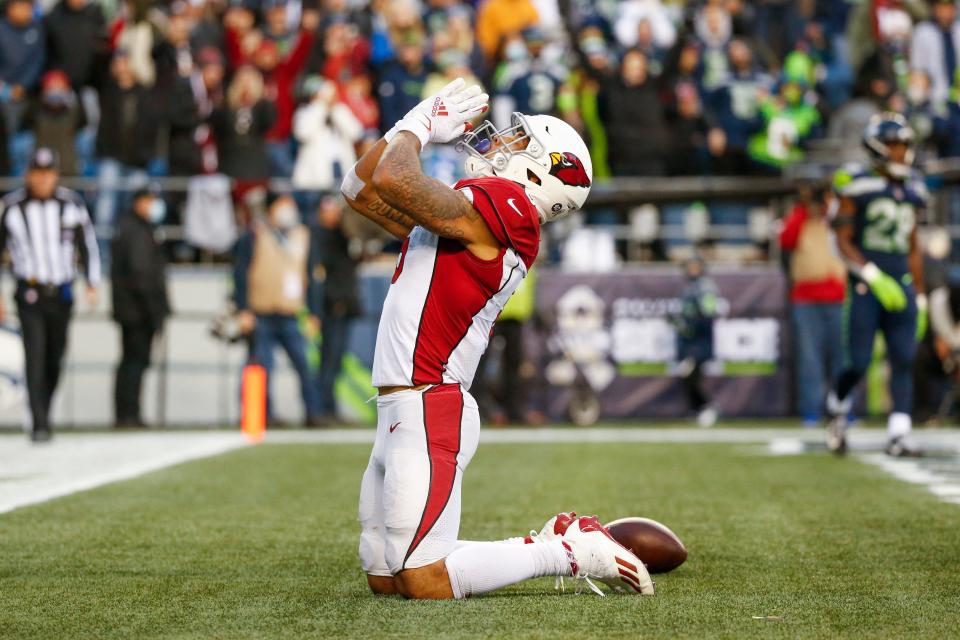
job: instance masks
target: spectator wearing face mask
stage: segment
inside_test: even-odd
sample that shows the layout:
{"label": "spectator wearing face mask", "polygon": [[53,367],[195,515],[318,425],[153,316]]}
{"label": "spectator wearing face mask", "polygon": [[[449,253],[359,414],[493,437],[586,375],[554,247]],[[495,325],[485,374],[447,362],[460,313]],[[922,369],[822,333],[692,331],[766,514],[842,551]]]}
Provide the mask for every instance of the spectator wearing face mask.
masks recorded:
{"label": "spectator wearing face mask", "polygon": [[508,127],[511,120],[511,114],[518,111],[527,114],[553,114],[557,105],[557,95],[567,76],[566,69],[545,59],[544,50],[547,42],[545,34],[540,29],[532,28],[524,31],[516,37],[510,40],[505,48],[506,60],[497,76],[492,107],[493,122],[499,128]]}
{"label": "spectator wearing face mask", "polygon": [[[320,425],[317,389],[310,372],[306,354],[306,340],[299,327],[298,313],[305,307],[308,279],[309,231],[300,221],[300,215],[293,197],[285,194],[271,194],[268,198],[266,221],[256,221],[249,232],[240,238],[235,249],[234,279],[235,283],[235,305],[238,312],[238,323],[242,332],[252,337],[251,356],[254,362],[264,367],[269,381],[273,366],[275,349],[278,345],[285,351],[299,378],[307,425]],[[273,421],[273,408],[268,390],[268,420]]]}
{"label": "spectator wearing face mask", "polygon": [[144,427],[140,407],[143,374],[149,366],[153,339],[161,330],[170,310],[166,286],[166,264],[162,246],[155,238],[154,227],[163,221],[166,210],[164,201],[158,192],[151,189],[142,189],[134,193],[131,212],[120,219],[111,246],[111,272],[113,307],[113,316],[121,331],[122,356],[116,372],[115,385],[115,427]]}

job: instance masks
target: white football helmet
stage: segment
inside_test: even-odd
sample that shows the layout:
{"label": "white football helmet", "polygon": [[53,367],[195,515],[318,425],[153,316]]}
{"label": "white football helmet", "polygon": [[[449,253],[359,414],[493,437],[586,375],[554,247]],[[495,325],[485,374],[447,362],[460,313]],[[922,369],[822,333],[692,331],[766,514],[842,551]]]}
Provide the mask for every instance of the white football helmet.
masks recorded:
{"label": "white football helmet", "polygon": [[511,127],[498,131],[489,120],[466,134],[456,147],[470,154],[465,163],[466,174],[471,177],[494,176],[508,178],[523,185],[538,210],[542,223],[561,218],[581,208],[589,193],[593,178],[592,163],[586,144],[574,128],[562,120],[548,115],[529,116],[516,112],[512,116]]}

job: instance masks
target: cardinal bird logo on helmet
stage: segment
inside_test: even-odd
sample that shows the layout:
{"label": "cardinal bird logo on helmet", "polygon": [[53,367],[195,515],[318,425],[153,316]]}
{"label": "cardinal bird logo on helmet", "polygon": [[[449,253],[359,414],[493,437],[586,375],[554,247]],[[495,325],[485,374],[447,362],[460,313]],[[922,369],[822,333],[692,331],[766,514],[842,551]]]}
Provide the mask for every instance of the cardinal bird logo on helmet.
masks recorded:
{"label": "cardinal bird logo on helmet", "polygon": [[590,178],[589,178],[581,160],[574,154],[570,152],[551,152],[550,156],[552,163],[549,173],[554,176],[563,183],[570,186],[589,188],[591,184]]}

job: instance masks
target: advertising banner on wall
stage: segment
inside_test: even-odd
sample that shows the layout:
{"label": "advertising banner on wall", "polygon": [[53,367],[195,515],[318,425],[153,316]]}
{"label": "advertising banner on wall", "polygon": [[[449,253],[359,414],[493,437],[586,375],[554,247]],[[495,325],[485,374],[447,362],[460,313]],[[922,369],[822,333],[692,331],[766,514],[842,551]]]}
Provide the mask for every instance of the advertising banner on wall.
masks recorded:
{"label": "advertising banner on wall", "polygon": [[[543,269],[538,278],[537,307],[543,321],[539,329],[527,328],[529,351],[540,364],[546,384],[546,412],[555,419],[564,417],[574,397],[594,394],[602,418],[681,417],[691,412],[678,377],[676,335],[669,319],[680,311],[680,295],[686,283],[680,269],[650,268],[599,274],[570,274]],[[735,270],[714,270],[710,275],[719,289],[719,316],[714,322],[714,359],[706,365],[706,386],[721,414],[732,416],[785,416],[790,410],[789,326],[786,303],[786,282],[779,268],[742,268]]]}

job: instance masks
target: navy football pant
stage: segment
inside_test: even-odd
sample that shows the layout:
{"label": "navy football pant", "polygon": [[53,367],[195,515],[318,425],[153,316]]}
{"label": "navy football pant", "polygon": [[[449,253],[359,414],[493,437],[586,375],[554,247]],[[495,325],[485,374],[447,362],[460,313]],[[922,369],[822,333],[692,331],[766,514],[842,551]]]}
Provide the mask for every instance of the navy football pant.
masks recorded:
{"label": "navy football pant", "polygon": [[871,361],[876,331],[881,331],[884,336],[891,371],[890,390],[893,402],[893,412],[910,414],[912,410],[913,392],[913,379],[912,370],[917,348],[916,335],[917,312],[915,288],[911,285],[904,285],[909,307],[899,313],[886,311],[864,283],[852,278],[849,283],[848,296],[843,318],[844,366],[836,385],[836,394],[840,400],[845,399],[863,377]]}

